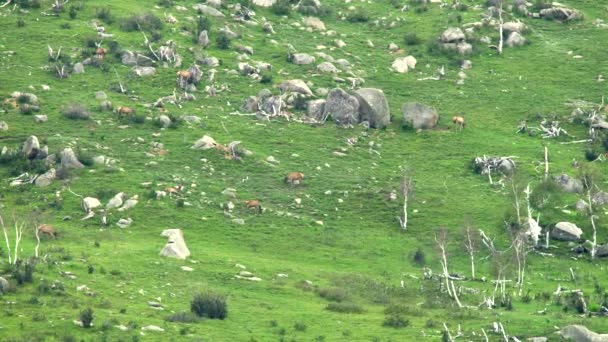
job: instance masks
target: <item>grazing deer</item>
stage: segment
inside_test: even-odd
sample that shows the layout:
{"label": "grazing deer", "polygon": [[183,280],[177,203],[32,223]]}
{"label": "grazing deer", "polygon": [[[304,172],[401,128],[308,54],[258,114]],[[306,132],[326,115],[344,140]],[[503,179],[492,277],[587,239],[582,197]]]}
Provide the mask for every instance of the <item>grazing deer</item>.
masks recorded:
{"label": "grazing deer", "polygon": [[169,195],[170,198],[173,195],[179,195],[180,191],[183,190],[183,186],[179,185],[177,185],[173,187],[167,187],[163,190]]}
{"label": "grazing deer", "polygon": [[127,107],[122,106],[117,108],[117,111],[119,119],[120,119],[124,116],[129,117],[133,116],[135,112],[134,109]]}
{"label": "grazing deer", "polygon": [[104,48],[98,47],[95,51],[95,56],[99,59],[103,59],[107,53],[108,51],[108,50]]}
{"label": "grazing deer", "polygon": [[452,118],[452,122],[457,125],[461,131],[465,126],[465,122],[464,117],[460,116],[455,116]]}
{"label": "grazing deer", "polygon": [[257,200],[246,200],[245,203],[247,209],[254,208],[255,208],[258,214],[262,212],[262,210],[261,203]]}
{"label": "grazing deer", "polygon": [[300,172],[290,172],[284,179],[284,180],[286,183],[290,183],[292,185],[301,183],[304,177],[304,174]]}
{"label": "grazing deer", "polygon": [[56,238],[56,232],[54,228],[50,225],[46,224],[43,224],[37,227],[38,234],[39,233],[46,234],[53,238]]}
{"label": "grazing deer", "polygon": [[192,78],[192,74],[190,71],[186,70],[182,70],[177,72],[177,85],[182,88],[184,88]]}

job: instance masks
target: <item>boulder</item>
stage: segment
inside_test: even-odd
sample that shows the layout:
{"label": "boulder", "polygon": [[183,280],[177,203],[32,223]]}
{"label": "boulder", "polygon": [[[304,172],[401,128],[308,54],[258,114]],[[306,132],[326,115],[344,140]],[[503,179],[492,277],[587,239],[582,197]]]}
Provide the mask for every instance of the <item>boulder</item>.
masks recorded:
{"label": "boulder", "polygon": [[0,121],[0,131],[8,131],[9,127],[7,123],[4,121]]}
{"label": "boulder", "polygon": [[204,48],[206,48],[207,47],[209,43],[209,39],[207,30],[202,30],[204,31],[201,31],[198,37],[198,44]]}
{"label": "boulder", "polygon": [[32,135],[27,138],[22,148],[22,152],[26,157],[31,158],[35,157],[40,149],[40,145],[37,137]]}
{"label": "boulder", "polygon": [[522,22],[507,22],[503,24],[503,32],[516,32],[521,34],[526,28],[526,25]]}
{"label": "boulder", "polygon": [[406,57],[402,57],[396,58],[393,62],[391,66],[394,71],[401,73],[406,73],[410,70],[411,70],[415,69],[417,63],[416,59],[412,56],[408,56]]}
{"label": "boulder", "polygon": [[111,101],[103,100],[105,101],[101,101],[100,106],[99,105],[100,110],[105,111],[109,111],[113,109],[113,106]]}
{"label": "boulder", "polygon": [[8,281],[5,278],[1,277],[0,278],[0,295],[1,295],[8,292],[10,287],[10,285]]}
{"label": "boulder", "polygon": [[275,0],[252,0],[252,3],[257,6],[264,7],[270,7],[277,1]]}
{"label": "boulder", "polygon": [[171,119],[166,115],[163,114],[158,117],[158,121],[161,127],[164,128],[168,128],[172,123]]}
{"label": "boulder", "polygon": [[356,97],[350,95],[340,88],[337,88],[330,91],[327,97],[324,108],[323,116],[326,117],[331,116],[336,123],[342,125],[353,125],[358,123],[360,115],[359,112],[359,102]]}
{"label": "boulder", "polygon": [[608,244],[604,244],[596,247],[596,256],[599,257],[608,257]]}
{"label": "boulder", "polygon": [[284,103],[281,97],[281,96],[276,95],[278,96],[272,96],[265,99],[261,102],[259,109],[264,112],[269,114],[273,114],[280,109],[284,107]]}
{"label": "boulder", "polygon": [[215,8],[202,4],[195,4],[194,6],[193,4],[193,9],[203,14],[215,17],[225,17],[225,15],[221,12]]}
{"label": "boulder", "polygon": [[608,204],[608,193],[603,191],[602,191],[595,193],[592,197],[592,203],[598,205],[603,206],[607,204]]}
{"label": "boulder", "polygon": [[312,92],[308,86],[303,80],[297,79],[292,79],[294,80],[290,80],[284,81],[278,86],[281,91],[286,92],[294,92],[309,96],[312,95]]}
{"label": "boulder", "polygon": [[583,19],[583,14],[576,10],[564,7],[553,7],[540,10],[540,17],[547,19],[562,21],[569,21]]}
{"label": "boulder", "polygon": [[297,65],[307,65],[311,64],[315,62],[315,58],[313,56],[303,53],[296,53],[291,56],[291,62]]}
{"label": "boulder", "polygon": [[74,152],[71,148],[65,148],[60,154],[61,167],[66,169],[73,168],[84,168],[84,165],[79,161]]}
{"label": "boulder", "polygon": [[207,0],[206,3],[207,4],[215,8],[220,8],[222,5],[222,1],[220,0]]}
{"label": "boulder", "polygon": [[576,210],[583,213],[587,211],[589,206],[587,202],[584,200],[580,199],[576,202],[575,206]]}
{"label": "boulder", "polygon": [[142,331],[160,332],[162,332],[166,331],[162,328],[155,325],[149,325],[141,328]]}
{"label": "boulder", "polygon": [[73,73],[76,74],[81,74],[85,72],[84,67],[84,65],[82,63],[78,62],[73,65]]}
{"label": "boulder", "polygon": [[101,206],[101,202],[96,198],[88,197],[86,197],[82,199],[81,205],[84,211],[88,213],[89,212],[96,208],[97,208]]}
{"label": "boulder", "polygon": [[579,180],[571,177],[565,174],[560,175],[554,178],[555,182],[561,187],[563,191],[571,193],[579,193],[583,191],[583,185],[582,181]]}
{"label": "boulder", "polygon": [[359,103],[360,120],[369,122],[370,127],[381,129],[389,125],[390,121],[390,110],[385,96],[382,90],[373,88],[361,88],[352,93],[357,99]]}
{"label": "boulder", "polygon": [[38,99],[36,95],[32,93],[20,92],[16,91],[16,92],[11,93],[11,97],[15,99],[21,98],[25,100],[24,102],[30,104],[34,105],[38,104]]}
{"label": "boulder", "polygon": [[417,129],[429,129],[433,128],[437,125],[439,118],[438,113],[431,107],[418,103],[405,103],[402,107],[403,117],[404,121],[409,124],[412,128]]}
{"label": "boulder", "polygon": [[596,333],[581,325],[568,325],[560,330],[558,333],[560,335],[565,339],[577,342],[608,342],[608,334],[600,334]]}
{"label": "boulder", "polygon": [[219,62],[218,58],[214,57],[205,57],[198,59],[199,63],[211,67],[215,67],[219,66]]}
{"label": "boulder", "polygon": [[305,26],[310,27],[317,30],[324,31],[326,30],[325,24],[318,18],[314,17],[303,17],[303,22]]}
{"label": "boulder", "polygon": [[95,92],[95,99],[99,101],[106,100],[107,100],[107,94],[103,91],[99,91]]}
{"label": "boulder", "polygon": [[328,62],[324,62],[318,65],[317,64],[317,69],[319,72],[326,73],[338,73],[339,71],[332,63]]}
{"label": "boulder", "polygon": [[440,37],[440,41],[443,43],[454,43],[463,42],[465,39],[465,35],[463,31],[459,28],[448,28],[442,33]]}
{"label": "boulder", "polygon": [[150,65],[151,61],[144,56],[141,55],[137,53],[127,50],[126,50],[122,53],[121,58],[121,60],[122,64],[130,66],[143,65]]}
{"label": "boulder", "polygon": [[184,122],[185,122],[193,124],[197,124],[202,122],[202,120],[200,117],[193,115],[184,115],[180,117]]}
{"label": "boulder", "polygon": [[124,229],[124,228],[128,228],[132,223],[133,222],[131,218],[123,219],[122,217],[116,224],[119,228]]}
{"label": "boulder", "polygon": [[514,171],[516,166],[514,161],[510,158],[506,158],[501,161],[498,165],[497,170],[502,173],[506,175],[511,175]]}
{"label": "boulder", "polygon": [[254,113],[258,111],[259,107],[258,98],[254,96],[249,96],[245,101],[241,107],[241,111],[242,110],[246,112]]}
{"label": "boulder", "polygon": [[579,239],[583,233],[583,231],[573,223],[565,222],[558,222],[555,226],[551,233],[551,238],[562,241],[575,241]]}
{"label": "boulder", "polygon": [[171,257],[179,259],[184,259],[190,256],[190,252],[186,245],[184,240],[182,231],[179,229],[166,229],[160,235],[169,238],[166,244],[160,253],[160,256]]}
{"label": "boulder", "polygon": [[142,77],[146,76],[150,76],[156,74],[156,69],[153,67],[144,67],[138,66],[133,68],[133,72],[138,76]]}
{"label": "boulder", "polygon": [[39,187],[45,187],[50,185],[56,178],[56,169],[52,168],[46,172],[45,173],[38,176],[35,181],[34,184]]}
{"label": "boulder", "polygon": [[195,142],[191,148],[196,149],[200,149],[205,150],[214,148],[218,145],[214,139],[207,135],[204,135],[204,136]]}
{"label": "boulder", "polygon": [[462,70],[467,70],[471,69],[473,65],[471,60],[463,60],[460,66]]}
{"label": "boulder", "polygon": [[514,31],[510,33],[506,41],[505,40],[505,44],[509,47],[521,46],[525,44],[526,40],[520,33]]}
{"label": "boulder", "polygon": [[275,32],[271,23],[269,22],[265,22],[263,25],[263,31],[270,34],[275,34]]}
{"label": "boulder", "polygon": [[464,42],[463,42],[456,45],[456,49],[460,55],[464,55],[471,54],[473,51],[473,47],[471,44]]}
{"label": "boulder", "polygon": [[324,117],[323,115],[324,111],[325,102],[327,102],[323,99],[316,99],[318,100],[314,100],[308,101],[307,106],[307,117],[314,119],[316,121],[322,121]]}

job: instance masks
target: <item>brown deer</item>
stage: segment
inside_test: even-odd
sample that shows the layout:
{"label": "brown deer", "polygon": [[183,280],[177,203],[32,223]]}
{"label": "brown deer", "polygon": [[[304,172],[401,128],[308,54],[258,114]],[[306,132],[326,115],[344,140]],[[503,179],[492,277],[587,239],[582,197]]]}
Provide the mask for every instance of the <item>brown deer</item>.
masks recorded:
{"label": "brown deer", "polygon": [[284,179],[284,180],[286,183],[290,183],[292,185],[301,183],[304,177],[304,174],[300,172],[290,172]]}
{"label": "brown deer", "polygon": [[177,185],[173,187],[167,187],[163,190],[169,195],[170,198],[173,195],[178,196],[181,190],[183,190],[183,186],[179,185]]}
{"label": "brown deer", "polygon": [[455,116],[452,118],[452,122],[458,126],[461,131],[465,126],[465,122],[464,117],[460,116]]}
{"label": "brown deer", "polygon": [[46,234],[53,238],[56,238],[56,234],[57,234],[54,228],[50,225],[46,224],[43,224],[37,227],[38,233]]}
{"label": "brown deer", "polygon": [[129,117],[133,116],[135,112],[134,109],[127,107],[122,106],[117,108],[117,111],[119,119],[120,119],[124,116]]}
{"label": "brown deer", "polygon": [[262,208],[261,203],[257,200],[247,200],[245,201],[246,209],[255,208],[258,214],[262,212]]}
{"label": "brown deer", "polygon": [[190,71],[186,70],[182,70],[177,72],[177,82],[178,86],[183,87],[181,88],[185,87],[192,78],[192,74]]}
{"label": "brown deer", "polygon": [[95,51],[95,56],[100,59],[103,59],[107,53],[108,51],[108,50],[104,48],[98,47]]}

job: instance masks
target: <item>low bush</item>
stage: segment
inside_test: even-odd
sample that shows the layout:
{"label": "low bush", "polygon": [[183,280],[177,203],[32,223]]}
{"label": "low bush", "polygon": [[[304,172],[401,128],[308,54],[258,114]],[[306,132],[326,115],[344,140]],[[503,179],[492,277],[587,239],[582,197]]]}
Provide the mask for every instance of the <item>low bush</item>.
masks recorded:
{"label": "low bush", "polygon": [[155,32],[161,30],[163,26],[162,20],[151,13],[146,13],[144,14],[139,14],[128,17],[121,20],[120,25],[120,29],[124,31],[129,32],[140,30],[151,32]]}
{"label": "low bush", "polygon": [[93,311],[91,308],[88,308],[82,311],[81,311],[79,316],[81,321],[84,328],[89,328],[92,326],[92,322],[94,318]]}
{"label": "low bush", "polygon": [[178,312],[169,316],[165,317],[165,321],[171,322],[190,323],[196,323],[200,321],[200,317],[193,313],[189,312]]}
{"label": "low bush", "polygon": [[410,32],[412,33],[407,33],[404,37],[404,43],[409,46],[418,45],[422,43],[422,39],[418,37],[416,33]]}
{"label": "low bush", "polygon": [[364,308],[358,304],[354,303],[346,302],[338,302],[334,303],[329,303],[326,308],[327,310],[340,313],[346,313],[359,314],[365,312]]}
{"label": "low bush", "polygon": [[98,19],[103,21],[104,23],[109,24],[113,23],[113,19],[110,8],[108,7],[99,7],[101,8],[96,8],[95,13],[95,17]]}
{"label": "low bush", "polygon": [[405,319],[402,316],[394,314],[392,315],[386,316],[384,322],[383,321],[383,326],[387,327],[396,328],[403,328],[409,326],[410,322],[409,320]]}
{"label": "low bush", "polygon": [[91,115],[91,114],[86,107],[80,104],[72,104],[65,106],[62,110],[63,116],[68,119],[75,120],[86,120],[90,119]]}
{"label": "low bush", "polygon": [[220,32],[217,37],[216,40],[216,44],[219,49],[225,50],[229,48],[231,44],[231,40],[227,34],[223,32]]}
{"label": "low bush", "polygon": [[220,294],[210,291],[208,291],[195,295],[191,303],[191,311],[195,314],[200,317],[207,317],[213,319],[220,319],[222,320],[226,318],[228,314],[228,311],[226,297]]}
{"label": "low bush", "polygon": [[288,15],[291,10],[290,1],[288,0],[277,0],[270,8],[273,13],[280,16]]}
{"label": "low bush", "polygon": [[338,288],[335,287],[331,288],[322,288],[317,291],[317,294],[321,297],[327,300],[338,302],[342,302],[343,301],[347,298],[347,294],[345,290],[341,288]]}
{"label": "low bush", "polygon": [[348,13],[346,17],[347,21],[348,21],[352,23],[364,23],[369,21],[370,19],[369,15],[362,10],[362,9],[359,8],[355,10]]}

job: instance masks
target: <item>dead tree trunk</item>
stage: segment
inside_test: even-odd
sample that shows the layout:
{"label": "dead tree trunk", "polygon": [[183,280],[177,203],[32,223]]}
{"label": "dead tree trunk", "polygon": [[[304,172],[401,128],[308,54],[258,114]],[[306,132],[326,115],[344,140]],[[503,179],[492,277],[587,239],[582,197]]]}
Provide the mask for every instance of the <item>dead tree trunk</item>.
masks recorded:
{"label": "dead tree trunk", "polygon": [[545,182],[548,178],[549,172],[548,153],[548,149],[545,145],[544,150],[545,168],[544,178]]}
{"label": "dead tree trunk", "polygon": [[448,270],[447,255],[446,245],[447,245],[447,229],[442,229],[437,233],[435,235],[435,240],[437,244],[439,250],[440,256],[440,261],[442,269],[445,284],[445,288],[446,288],[449,296],[453,298],[453,296],[450,284],[450,278]]}
{"label": "dead tree trunk", "polygon": [[6,227],[3,220],[2,216],[0,216],[0,224],[2,227],[4,234],[6,244],[7,248],[8,259],[9,265],[12,264],[12,261],[10,244]]}
{"label": "dead tree trunk", "polygon": [[499,35],[498,50],[497,50],[499,54],[502,54],[503,48],[503,20],[502,16],[503,8],[503,0],[500,0],[499,3],[498,13],[499,19]]}
{"label": "dead tree trunk", "polygon": [[479,234],[477,232],[469,223],[465,223],[465,231],[464,233],[465,237],[464,246],[469,254],[471,265],[471,278],[475,280],[475,255],[477,251],[478,247]]}
{"label": "dead tree trunk", "polygon": [[404,230],[406,230],[408,221],[408,215],[407,211],[408,203],[413,187],[412,178],[404,175],[401,185],[401,194],[403,198],[403,210],[402,214],[399,218],[400,227]]}

